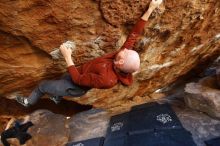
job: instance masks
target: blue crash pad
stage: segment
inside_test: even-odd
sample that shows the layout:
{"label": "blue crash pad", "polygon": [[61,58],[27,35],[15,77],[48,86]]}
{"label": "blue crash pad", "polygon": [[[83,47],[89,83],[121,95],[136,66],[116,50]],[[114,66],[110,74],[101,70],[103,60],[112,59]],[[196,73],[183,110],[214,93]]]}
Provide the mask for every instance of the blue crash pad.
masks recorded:
{"label": "blue crash pad", "polygon": [[136,133],[140,133],[158,130],[169,129],[182,129],[183,127],[181,123],[175,113],[172,109],[169,104],[163,104],[151,103],[149,104],[145,104],[138,106],[133,107],[129,115],[129,134],[131,135]]}
{"label": "blue crash pad", "polygon": [[74,142],[67,143],[66,146],[103,146],[104,140],[104,138],[102,137],[98,138],[96,138],[82,141]]}
{"label": "blue crash pad", "polygon": [[216,138],[206,141],[205,142],[207,146],[220,146],[220,137],[219,137],[217,138]]}
{"label": "blue crash pad", "polygon": [[128,123],[129,113],[125,113],[111,117],[110,123],[108,128],[106,138],[112,138],[126,136],[128,133]]}
{"label": "blue crash pad", "polygon": [[125,146],[196,146],[191,136],[191,133],[183,129],[181,130],[177,129],[179,130],[171,129],[173,130],[164,130],[160,131],[150,132],[139,134],[130,135],[128,138],[127,145]]}
{"label": "blue crash pad", "polygon": [[127,146],[127,140],[128,136],[118,136],[120,137],[109,138],[105,139],[104,144],[104,146]]}

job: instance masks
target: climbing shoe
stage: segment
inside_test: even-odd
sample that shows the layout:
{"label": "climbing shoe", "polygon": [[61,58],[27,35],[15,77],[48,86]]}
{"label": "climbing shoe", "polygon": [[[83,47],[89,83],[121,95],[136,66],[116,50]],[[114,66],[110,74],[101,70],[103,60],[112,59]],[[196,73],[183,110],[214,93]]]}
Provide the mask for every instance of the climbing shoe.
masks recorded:
{"label": "climbing shoe", "polygon": [[29,107],[31,105],[26,101],[25,103],[26,98],[21,96],[17,96],[16,99],[16,101],[26,107]]}
{"label": "climbing shoe", "polygon": [[62,98],[62,96],[52,96],[48,97],[53,101],[56,103],[54,104],[59,104],[61,102]]}

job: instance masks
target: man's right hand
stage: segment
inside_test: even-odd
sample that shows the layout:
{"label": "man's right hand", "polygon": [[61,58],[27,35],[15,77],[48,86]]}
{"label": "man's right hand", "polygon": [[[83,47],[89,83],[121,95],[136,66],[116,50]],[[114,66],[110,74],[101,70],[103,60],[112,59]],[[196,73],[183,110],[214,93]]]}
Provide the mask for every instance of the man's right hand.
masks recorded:
{"label": "man's right hand", "polygon": [[158,7],[163,1],[164,0],[152,0],[149,6],[149,9],[153,10],[152,11]]}
{"label": "man's right hand", "polygon": [[151,14],[154,10],[155,9],[164,1],[162,0],[152,0],[150,4],[148,9],[141,18],[146,21],[148,21],[149,18]]}
{"label": "man's right hand", "polygon": [[71,58],[72,51],[69,47],[68,49],[64,44],[62,44],[59,49],[60,49],[61,52],[64,58]]}
{"label": "man's right hand", "polygon": [[163,1],[164,0],[152,0],[149,6],[149,9],[153,10],[157,8]]}

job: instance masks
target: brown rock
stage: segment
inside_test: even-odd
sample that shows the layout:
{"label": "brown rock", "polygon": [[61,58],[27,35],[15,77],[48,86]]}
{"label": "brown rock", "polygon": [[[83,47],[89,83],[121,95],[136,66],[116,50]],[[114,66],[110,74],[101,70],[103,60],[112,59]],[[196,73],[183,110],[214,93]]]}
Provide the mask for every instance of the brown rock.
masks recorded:
{"label": "brown rock", "polygon": [[64,115],[55,114],[51,112],[44,110],[38,110],[31,114],[29,120],[33,122],[34,126],[31,127],[29,131],[29,132],[32,136],[32,139],[28,141],[27,141],[26,145],[31,146],[44,146],[42,145],[49,146],[59,146],[64,145],[68,142],[69,134],[69,129],[66,123],[66,117],[62,116]]}
{"label": "brown rock", "polygon": [[105,137],[109,122],[110,116],[106,111],[104,111],[97,109],[90,109],[92,110],[85,111],[71,117],[68,121],[68,125],[70,129],[69,141],[78,141],[90,139],[100,137]]}
{"label": "brown rock", "polygon": [[100,6],[104,17],[109,23],[114,25],[118,25],[126,23],[134,23],[134,21],[141,17],[141,16],[146,9],[146,7],[150,2],[150,0],[136,0],[132,1],[116,0],[113,2],[110,0],[101,0]]}
{"label": "brown rock", "polygon": [[[105,53],[113,51],[119,47],[118,40],[127,34],[131,27],[123,24],[133,24],[141,15],[149,4],[149,0],[143,0],[127,1],[117,0],[113,2],[108,0],[98,0],[94,1],[88,0],[75,0],[74,2],[70,0],[53,0],[49,1],[35,0],[26,2],[21,0],[17,1],[0,1],[0,47],[4,49],[0,49],[0,87],[1,85],[0,94],[5,97],[19,91],[26,94],[30,93],[34,86],[38,84],[40,80],[59,77],[61,73],[65,72],[65,63],[61,60],[53,61],[49,53],[63,42],[67,40],[75,40],[78,49],[73,53],[73,58],[77,66],[81,64]],[[220,21],[219,0],[204,1],[196,0],[193,1],[189,0],[178,1],[173,0],[169,1],[164,1],[160,13],[156,13],[146,26],[145,31],[136,47],[141,56],[141,72],[135,75],[135,83],[130,87],[126,87],[119,85],[107,90],[92,89],[88,94],[83,97],[74,100],[82,104],[91,104],[97,107],[109,110],[113,113],[125,111],[133,104],[137,104],[134,98],[139,97],[147,98],[143,102],[151,101],[148,95],[161,88],[173,82],[179,77],[185,74],[197,65],[207,59],[220,54],[219,45]]]}
{"label": "brown rock", "polygon": [[[47,110],[38,110],[29,115],[18,119],[21,121],[31,121],[34,125],[29,128],[27,132],[31,134],[32,138],[26,142],[26,146],[63,146],[68,142],[84,140],[99,137],[105,137],[108,126],[110,115],[105,111],[97,109],[90,109],[92,110],[85,111],[77,114],[70,117],[66,117],[62,115],[53,113]],[[8,139],[9,143],[15,146],[19,146],[19,141],[15,138],[11,138],[13,139]],[[13,122],[17,119],[12,119],[14,120],[10,123],[7,124],[12,126]],[[0,146],[2,146],[1,141]]]}
{"label": "brown rock", "polygon": [[[47,110],[38,110],[29,115],[19,119],[21,122],[23,118],[23,121],[23,122],[30,121],[34,124],[33,126],[29,127],[27,132],[33,137],[27,141],[26,141],[25,145],[28,146],[61,146],[65,145],[68,141],[69,136],[70,132],[67,122],[67,118],[64,116],[59,114],[55,114]],[[10,138],[9,140],[8,138],[9,143],[14,146],[20,146],[18,139],[14,138]],[[1,143],[0,144],[2,146]]]}

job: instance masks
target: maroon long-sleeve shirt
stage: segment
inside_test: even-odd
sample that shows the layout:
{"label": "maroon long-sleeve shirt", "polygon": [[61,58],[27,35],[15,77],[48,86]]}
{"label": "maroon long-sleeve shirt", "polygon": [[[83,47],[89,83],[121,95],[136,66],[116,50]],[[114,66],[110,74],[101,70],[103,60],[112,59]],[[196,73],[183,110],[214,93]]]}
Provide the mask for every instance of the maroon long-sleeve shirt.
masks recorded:
{"label": "maroon long-sleeve shirt", "polygon": [[117,72],[114,68],[114,60],[117,53],[121,50],[126,48],[127,49],[132,49],[139,36],[143,30],[146,23],[147,22],[141,19],[135,24],[133,28],[126,41],[121,48],[117,51],[103,56],[92,60],[88,62],[77,68],[73,65],[68,67],[68,72],[69,72],[73,82],[78,85],[87,87],[104,89],[105,88],[110,88],[117,84],[119,82],[120,82],[125,85],[131,85],[133,81],[132,76],[132,74],[127,74],[119,72]]}

